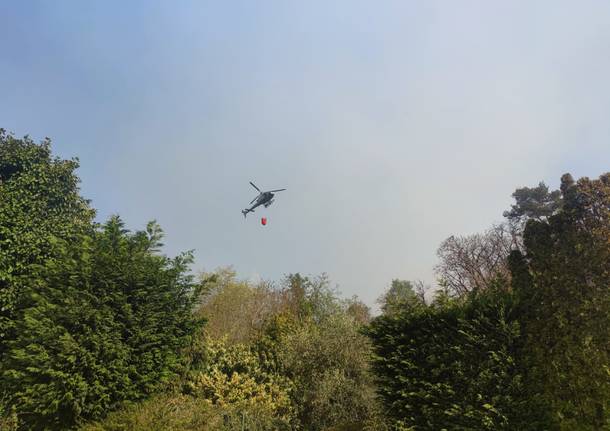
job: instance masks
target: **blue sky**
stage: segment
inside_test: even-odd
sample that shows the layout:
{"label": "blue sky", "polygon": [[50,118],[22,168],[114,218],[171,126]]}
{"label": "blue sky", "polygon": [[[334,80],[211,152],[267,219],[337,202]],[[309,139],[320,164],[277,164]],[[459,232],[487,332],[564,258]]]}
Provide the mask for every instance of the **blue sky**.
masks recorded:
{"label": "blue sky", "polygon": [[[36,139],[51,137],[55,152],[62,157],[80,157],[83,194],[92,200],[101,220],[118,212],[132,229],[142,228],[149,219],[157,219],[165,229],[168,254],[195,249],[197,270],[233,265],[241,276],[277,279],[288,272],[327,273],[347,297],[356,294],[371,305],[393,278],[421,279],[433,285],[436,247],[448,235],[475,233],[500,220],[515,188],[543,180],[554,187],[563,172],[596,177],[610,168],[610,3],[595,1],[318,1],[296,2],[110,1],[88,2],[59,0],[0,2],[0,127]],[[239,211],[254,197],[250,179],[264,188],[288,188],[273,205],[245,221]],[[265,214],[270,222],[264,229],[258,221]]]}

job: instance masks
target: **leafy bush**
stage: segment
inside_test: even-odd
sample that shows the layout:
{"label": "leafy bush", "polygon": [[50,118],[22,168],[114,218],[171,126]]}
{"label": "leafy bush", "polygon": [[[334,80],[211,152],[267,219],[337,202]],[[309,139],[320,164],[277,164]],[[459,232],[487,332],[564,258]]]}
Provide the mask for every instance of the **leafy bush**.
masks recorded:
{"label": "leafy bush", "polygon": [[[269,289],[267,285],[251,285],[245,282],[236,282],[230,272],[221,270],[215,290],[200,311],[210,320],[206,328],[215,328],[213,336],[223,335],[229,339],[228,344],[211,338],[201,344],[200,352],[189,352],[194,359],[191,365],[196,370],[198,391],[191,387],[190,392],[214,400],[216,405],[239,406],[247,397],[258,403],[249,407],[251,412],[267,413],[296,429],[319,430],[335,427],[382,429],[379,408],[369,367],[370,345],[367,338],[359,332],[362,322],[368,320],[368,310],[356,299],[342,301],[331,287],[326,276],[311,278],[295,274],[286,276],[279,289]],[[238,326],[248,326],[247,343],[239,343],[227,322],[236,321]],[[209,365],[200,367],[197,362]]]}
{"label": "leafy bush", "polygon": [[[524,397],[523,380],[517,359],[520,339],[519,324],[516,319],[516,305],[512,295],[495,290],[471,296],[466,301],[448,301],[428,307],[407,309],[404,313],[378,317],[372,323],[368,331],[375,353],[373,362],[382,396],[389,415],[397,421],[420,430],[461,429],[493,430],[500,429],[547,429],[540,425],[545,417],[523,417],[525,411],[531,411],[530,400]],[[543,409],[539,416],[545,415]]]}
{"label": "leafy bush", "polygon": [[110,414],[103,421],[88,424],[82,427],[79,431],[203,431],[222,430],[224,425],[222,414],[219,410],[215,409],[204,400],[186,395],[169,393],[157,396],[142,402],[127,405],[115,412]]}
{"label": "leafy bush", "polygon": [[282,306],[280,292],[271,288],[270,284],[263,281],[255,284],[237,279],[235,271],[230,268],[221,268],[212,273],[205,273],[201,274],[201,280],[206,282],[207,289],[198,308],[197,313],[207,319],[206,332],[210,338],[220,339],[225,338],[227,343],[250,343],[260,335],[260,330],[266,318],[278,312]]}
{"label": "leafy bush", "polygon": [[0,430],[5,431],[16,431],[19,426],[19,421],[16,413],[14,407],[10,407],[7,402],[9,397],[0,394]]}
{"label": "leafy bush", "polygon": [[226,410],[225,415],[232,418],[241,417],[249,423],[256,423],[259,429],[287,429],[294,416],[289,395],[291,389],[291,382],[281,376],[268,373],[261,368],[257,355],[245,344],[236,344],[227,346],[225,341],[209,339],[205,344],[206,366],[189,374],[184,390],[187,393],[205,400],[211,404]]}
{"label": "leafy bush", "polygon": [[292,396],[302,425],[307,430],[321,430],[344,423],[362,422],[370,418],[374,413],[376,400],[372,378],[369,369],[370,346],[366,337],[359,333],[358,327],[350,316],[340,313],[317,324],[305,323],[281,338],[277,347],[279,365],[282,373],[294,382],[295,388]]}

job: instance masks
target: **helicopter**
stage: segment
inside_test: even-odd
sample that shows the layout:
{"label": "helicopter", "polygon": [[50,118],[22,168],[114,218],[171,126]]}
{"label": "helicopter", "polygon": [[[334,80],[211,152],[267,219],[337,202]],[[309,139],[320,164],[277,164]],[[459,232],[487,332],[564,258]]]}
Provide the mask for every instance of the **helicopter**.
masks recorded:
{"label": "helicopter", "polygon": [[241,211],[245,219],[248,212],[254,212],[254,209],[262,204],[266,208],[270,206],[274,202],[273,197],[276,192],[287,190],[285,189],[279,189],[262,192],[253,182],[249,182],[260,194],[252,200],[250,204],[255,203],[251,207],[245,209]]}

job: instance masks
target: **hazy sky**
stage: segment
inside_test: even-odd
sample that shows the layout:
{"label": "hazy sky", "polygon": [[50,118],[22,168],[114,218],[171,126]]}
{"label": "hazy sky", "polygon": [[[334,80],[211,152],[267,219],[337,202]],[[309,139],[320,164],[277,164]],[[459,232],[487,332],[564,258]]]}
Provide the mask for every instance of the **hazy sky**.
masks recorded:
{"label": "hazy sky", "polygon": [[[436,248],[447,235],[476,233],[499,221],[515,188],[543,180],[555,188],[562,173],[594,177],[610,169],[610,2],[598,1],[309,1],[191,1],[15,1],[0,2],[0,127],[38,140],[49,135],[59,156],[80,158],[83,195],[91,199],[101,220],[118,212],[132,229],[142,228],[149,219],[157,219],[165,230],[168,254],[195,248],[198,270],[233,264],[241,276],[279,279],[284,273],[328,274],[346,296],[357,294],[371,305],[393,278],[435,280]],[[265,189],[287,187],[272,207],[244,220],[240,211],[255,195],[250,179]],[[266,228],[259,225],[262,214],[270,219]]]}

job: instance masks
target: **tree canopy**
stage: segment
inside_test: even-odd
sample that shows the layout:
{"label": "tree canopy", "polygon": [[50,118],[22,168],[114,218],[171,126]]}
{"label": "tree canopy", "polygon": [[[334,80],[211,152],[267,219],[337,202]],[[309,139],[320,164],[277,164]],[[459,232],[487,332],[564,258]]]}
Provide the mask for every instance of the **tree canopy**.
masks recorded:
{"label": "tree canopy", "polygon": [[610,362],[610,291],[610,276],[608,272],[610,265],[610,174],[606,174],[595,180],[583,178],[576,183],[569,174],[562,177],[561,190],[562,210],[544,219],[531,219],[527,224],[524,235],[525,253],[515,251],[511,258],[514,272],[519,275],[514,284],[521,297],[524,314],[522,321],[526,338],[526,346],[532,386],[539,383],[542,395],[552,406],[554,416],[564,429],[600,429],[607,424],[610,393],[610,379],[608,373]]}
{"label": "tree canopy", "polygon": [[79,195],[79,179],[75,173],[79,163],[76,159],[64,160],[52,156],[51,151],[50,140],[46,139],[41,144],[37,144],[28,137],[18,139],[0,128],[0,341],[0,356],[5,349],[4,340],[10,339],[14,325],[14,313],[18,305],[23,288],[23,277],[29,276],[34,264],[42,264],[52,256],[52,241],[56,238],[71,241],[91,230],[94,213],[87,200]]}
{"label": "tree canopy", "polygon": [[27,137],[18,139],[0,129],[0,428],[11,430],[83,429],[90,431],[172,429],[276,431],[423,430],[610,430],[610,172],[597,179],[562,177],[560,190],[551,192],[545,184],[517,189],[505,222],[479,234],[450,236],[439,246],[439,288],[431,299],[422,282],[394,279],[379,300],[381,314],[372,318],[369,307],[357,298],[343,299],[326,274],[315,276],[292,273],[277,282],[240,280],[230,267],[194,276],[191,272],[192,254],[163,255],[163,229],[153,220],[142,230],[130,231],[117,214],[101,224],[94,221],[94,211],[78,190],[77,161],[53,157],[48,139],[37,145]]}
{"label": "tree canopy", "polygon": [[17,413],[21,427],[36,429],[66,429],[85,419],[101,417],[125,400],[142,398],[179,374],[183,361],[180,351],[190,343],[192,335],[201,323],[192,313],[194,302],[198,297],[198,287],[189,273],[190,253],[169,258],[159,253],[163,232],[155,222],[148,223],[146,230],[131,233],[116,215],[100,226],[92,222],[93,211],[78,193],[78,178],[75,173],[77,163],[52,157],[48,140],[39,145],[26,138],[19,140],[0,132],[0,296],[2,300],[2,355],[0,359],[0,403]]}

